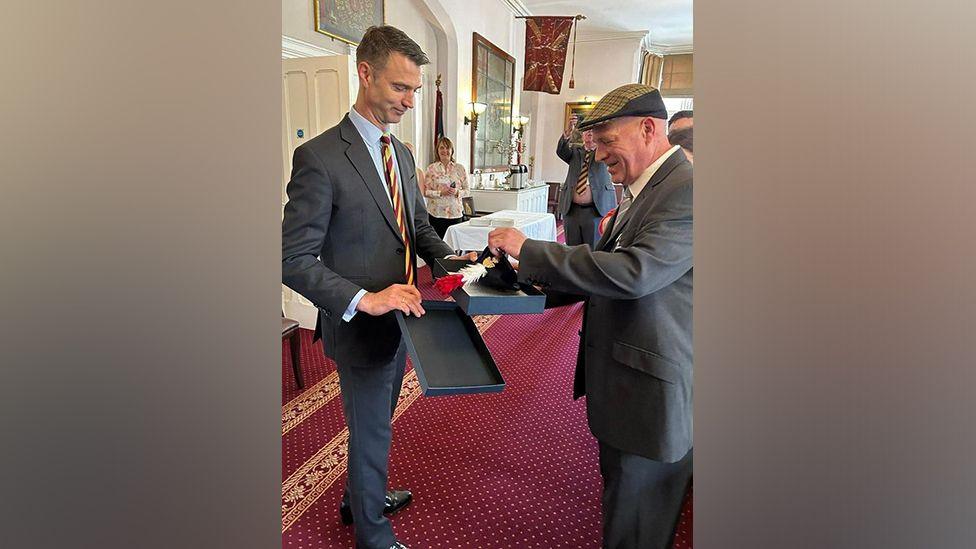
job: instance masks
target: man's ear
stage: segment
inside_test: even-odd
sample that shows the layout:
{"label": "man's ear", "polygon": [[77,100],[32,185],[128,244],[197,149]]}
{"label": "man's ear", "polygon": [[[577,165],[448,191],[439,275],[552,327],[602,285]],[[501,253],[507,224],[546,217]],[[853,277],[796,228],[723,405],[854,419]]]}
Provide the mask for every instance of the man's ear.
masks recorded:
{"label": "man's ear", "polygon": [[364,83],[371,83],[371,80],[374,75],[374,71],[372,69],[366,61],[362,61],[357,64],[357,71],[360,81]]}
{"label": "man's ear", "polygon": [[647,142],[652,141],[656,134],[659,130],[656,125],[654,119],[651,117],[644,117],[641,121],[641,125]]}

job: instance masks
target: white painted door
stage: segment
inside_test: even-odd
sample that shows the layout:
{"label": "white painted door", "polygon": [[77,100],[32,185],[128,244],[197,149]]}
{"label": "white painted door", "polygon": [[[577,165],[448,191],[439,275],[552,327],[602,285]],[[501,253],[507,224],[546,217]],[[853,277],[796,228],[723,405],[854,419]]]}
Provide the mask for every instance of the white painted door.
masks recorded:
{"label": "white painted door", "polygon": [[[282,60],[282,177],[281,197],[283,209],[287,199],[285,189],[290,178],[293,153],[297,147],[338,123],[350,108],[349,56],[326,56]],[[286,316],[299,321],[303,328],[314,328],[317,310],[305,297],[283,286],[282,291],[282,308]]]}

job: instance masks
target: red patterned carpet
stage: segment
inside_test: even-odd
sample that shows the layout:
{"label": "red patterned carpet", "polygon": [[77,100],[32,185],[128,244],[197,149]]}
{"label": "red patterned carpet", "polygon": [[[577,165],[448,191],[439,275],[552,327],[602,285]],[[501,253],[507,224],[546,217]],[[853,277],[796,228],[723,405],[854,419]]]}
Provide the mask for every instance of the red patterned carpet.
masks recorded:
{"label": "red patterned carpet", "polygon": [[[390,468],[391,486],[411,488],[415,502],[391,519],[396,533],[407,545],[427,548],[600,547],[600,482],[596,442],[586,426],[585,401],[572,401],[571,390],[581,312],[579,305],[549,310],[543,315],[474,317],[508,385],[502,393],[425,398],[409,363],[395,418]],[[300,393],[296,387],[285,345],[283,349],[282,468],[282,541],[285,548],[328,548],[353,547],[352,527],[342,526],[336,510],[345,478],[345,445],[348,434],[343,420],[335,364],[323,357],[320,343],[311,344],[311,331],[302,330],[302,363],[307,388]],[[691,548],[691,504],[688,498],[674,546],[682,549]],[[429,268],[423,268],[419,285],[426,299],[441,299],[431,284]]]}

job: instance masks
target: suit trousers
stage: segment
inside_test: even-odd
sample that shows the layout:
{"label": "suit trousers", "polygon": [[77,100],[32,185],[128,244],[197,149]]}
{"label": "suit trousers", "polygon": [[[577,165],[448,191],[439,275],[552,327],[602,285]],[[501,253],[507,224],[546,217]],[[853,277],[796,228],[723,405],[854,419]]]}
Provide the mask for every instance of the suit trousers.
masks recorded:
{"label": "suit trousers", "polygon": [[604,482],[602,499],[603,519],[603,547],[610,549],[670,549],[684,496],[692,475],[692,449],[679,462],[665,463],[623,452],[600,441],[600,467]]}
{"label": "suit trousers", "polygon": [[576,203],[572,203],[565,217],[564,226],[567,245],[576,245],[585,243],[592,249],[599,240],[597,227],[601,217],[593,204],[582,206]]}
{"label": "suit trousers", "polygon": [[344,414],[349,431],[348,452],[348,473],[343,500],[349,503],[353,518],[357,547],[372,549],[388,549],[395,541],[391,523],[383,514],[387,487],[389,454],[392,438],[391,419],[398,401],[406,362],[406,346],[402,339],[392,361],[378,367],[355,367],[348,364],[337,363]]}

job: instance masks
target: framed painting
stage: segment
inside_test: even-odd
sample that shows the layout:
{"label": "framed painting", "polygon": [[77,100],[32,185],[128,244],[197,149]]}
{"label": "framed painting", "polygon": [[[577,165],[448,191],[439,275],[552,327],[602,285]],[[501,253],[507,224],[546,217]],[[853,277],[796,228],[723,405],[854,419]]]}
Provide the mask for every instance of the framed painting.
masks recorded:
{"label": "framed painting", "polygon": [[[574,115],[585,117],[595,106],[595,102],[589,101],[582,101],[578,102],[567,102],[565,106],[565,115],[563,128],[569,127],[571,117]],[[574,131],[570,138],[570,142],[573,144],[582,145],[582,138],[579,131]]]}
{"label": "framed painting", "polygon": [[470,217],[475,216],[474,201],[473,197],[462,197],[463,215]]}
{"label": "framed painting", "polygon": [[356,47],[361,40],[367,28],[385,24],[385,0],[314,0],[313,5],[315,20],[316,31]]}

